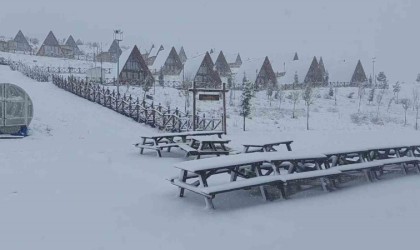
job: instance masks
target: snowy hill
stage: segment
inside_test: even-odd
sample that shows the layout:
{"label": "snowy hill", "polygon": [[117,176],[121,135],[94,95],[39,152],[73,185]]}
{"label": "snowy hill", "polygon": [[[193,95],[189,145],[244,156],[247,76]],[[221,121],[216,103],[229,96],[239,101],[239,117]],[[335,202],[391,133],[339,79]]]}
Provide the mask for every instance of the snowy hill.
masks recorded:
{"label": "snowy hill", "polygon": [[[0,66],[0,82],[9,82],[17,84],[26,90],[34,102],[35,114],[31,129],[31,136],[22,140],[0,141],[0,203],[2,210],[0,217],[0,245],[5,249],[193,249],[203,249],[300,249],[318,246],[328,249],[338,245],[342,249],[358,249],[361,243],[367,248],[390,249],[401,247],[415,249],[419,222],[420,196],[416,195],[420,190],[419,176],[415,175],[390,179],[369,185],[354,185],[329,194],[316,190],[305,192],[286,201],[280,200],[264,203],[257,194],[250,196],[249,190],[221,195],[215,202],[218,210],[211,212],[202,209],[202,198],[189,193],[185,199],[180,199],[176,196],[177,190],[164,179],[178,173],[171,165],[184,160],[181,154],[175,152],[162,159],[156,158],[153,153],[140,156],[132,144],[138,141],[140,135],[157,132],[114,112],[68,93],[48,83],[39,83],[28,79],[4,66]],[[252,136],[262,138],[294,138],[293,149],[316,151],[349,147],[357,147],[381,143],[411,143],[420,139],[420,134],[412,129],[397,130],[392,126],[380,126],[370,131],[355,126],[350,130],[325,131],[321,130],[305,132],[298,129],[291,132],[272,131],[263,129],[256,130],[256,124],[246,133],[235,130],[229,135],[238,149],[241,142]]]}

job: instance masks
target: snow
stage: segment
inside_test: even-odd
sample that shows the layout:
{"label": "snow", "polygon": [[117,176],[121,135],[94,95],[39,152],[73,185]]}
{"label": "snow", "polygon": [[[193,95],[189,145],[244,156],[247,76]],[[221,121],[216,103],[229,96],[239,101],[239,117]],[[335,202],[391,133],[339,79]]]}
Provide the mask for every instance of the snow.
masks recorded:
{"label": "snow", "polygon": [[[171,249],[180,250],[200,248],[204,250],[219,249],[306,249],[317,245],[329,249],[332,245],[348,250],[362,247],[380,249],[416,249],[420,206],[420,184],[418,175],[386,179],[369,185],[358,183],[331,193],[322,193],[321,189],[302,192],[285,201],[280,199],[265,203],[257,192],[246,190],[219,195],[214,201],[216,209],[213,213],[203,209],[202,197],[189,192],[182,200],[177,195],[177,189],[164,179],[180,173],[173,165],[184,160],[182,152],[167,153],[163,159],[156,158],[154,152],[140,156],[133,144],[137,142],[140,135],[158,133],[153,129],[137,123],[112,111],[59,89],[49,83],[38,83],[28,79],[4,66],[0,66],[0,82],[9,82],[21,86],[32,98],[35,110],[34,119],[31,125],[31,136],[20,140],[0,140],[0,245],[2,249],[102,249]],[[319,99],[319,112],[313,112],[313,126],[311,131],[303,131],[303,119],[281,118],[279,128],[273,123],[273,114],[280,113],[273,106],[271,110],[263,94],[258,94],[254,104],[258,108],[264,106],[270,110],[250,120],[247,132],[241,132],[240,127],[236,127],[234,111],[229,119],[228,138],[238,150],[248,138],[286,137],[294,139],[293,150],[297,152],[346,148],[366,147],[372,144],[414,144],[420,140],[420,134],[410,126],[404,127],[399,123],[388,122],[383,125],[359,125],[349,122],[349,114],[357,111],[357,106],[344,96],[355,89],[339,89],[339,112],[331,113],[326,110],[334,101]],[[395,105],[389,115],[401,118],[401,108]],[[403,87],[409,95],[411,88],[408,84]],[[366,112],[375,107],[365,105]],[[284,106],[286,113],[290,106]]]}

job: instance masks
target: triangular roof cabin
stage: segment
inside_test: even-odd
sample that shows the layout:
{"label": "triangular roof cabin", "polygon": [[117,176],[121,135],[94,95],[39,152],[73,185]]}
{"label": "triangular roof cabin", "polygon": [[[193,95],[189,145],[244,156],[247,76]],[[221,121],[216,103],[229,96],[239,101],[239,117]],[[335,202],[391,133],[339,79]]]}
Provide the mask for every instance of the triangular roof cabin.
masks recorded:
{"label": "triangular roof cabin", "polygon": [[296,51],[293,59],[293,61],[295,61],[299,60],[299,56],[298,55]]}
{"label": "triangular roof cabin", "polygon": [[320,85],[324,83],[324,77],[321,69],[317,59],[314,57],[307,73],[304,82],[305,84],[318,85]]}
{"label": "triangular roof cabin", "polygon": [[17,51],[21,51],[28,52],[32,50],[32,49],[29,43],[24,35],[20,29],[19,31],[15,37],[13,41],[16,43],[16,49]]}
{"label": "triangular roof cabin", "polygon": [[161,50],[154,61],[153,65],[148,67],[151,69],[151,70],[153,74],[159,74],[161,73],[165,76],[179,76],[183,68],[183,64],[180,59],[179,56],[174,47],[172,47],[170,51],[165,49]]}
{"label": "triangular roof cabin", "polygon": [[352,86],[355,86],[361,83],[364,83],[368,81],[368,80],[365,73],[364,69],[360,60],[358,60],[358,62],[352,77],[350,82]]}
{"label": "triangular roof cabin", "polygon": [[265,57],[263,64],[257,76],[256,80],[255,85],[257,89],[265,89],[267,88],[269,84],[277,85],[277,77],[275,72],[274,71],[270,61],[268,57]]}
{"label": "triangular roof cabin", "polygon": [[122,54],[122,51],[117,40],[115,38],[112,43],[108,51],[109,53],[119,56]]}
{"label": "triangular roof cabin", "polygon": [[147,66],[147,65],[137,46],[135,46],[131,51],[129,50],[126,51],[121,55],[120,60],[124,63],[120,70],[119,74],[120,82],[123,84],[135,85],[139,86],[144,84],[151,85],[155,82],[152,74]]}
{"label": "triangular roof cabin", "polygon": [[184,49],[183,46],[182,46],[179,52],[179,57],[182,63],[185,63],[187,60],[188,59]]}
{"label": "triangular roof cabin", "polygon": [[73,49],[74,54],[76,55],[81,54],[81,52],[79,48],[72,35],[70,35],[65,44],[67,46]]}
{"label": "triangular roof cabin", "polygon": [[62,51],[59,43],[52,31],[50,31],[43,43],[37,54],[39,56],[62,57],[64,55]]}
{"label": "triangular roof cabin", "polygon": [[188,78],[192,77],[194,82],[196,83],[196,87],[201,88],[221,88],[222,81],[219,74],[215,69],[215,65],[208,51],[204,56],[198,56],[195,58],[187,60],[184,66],[185,70],[185,76]]}
{"label": "triangular roof cabin", "polygon": [[232,74],[232,72],[228,63],[222,51],[221,50],[216,60],[215,65],[216,70],[217,70],[221,77],[230,77]]}
{"label": "triangular roof cabin", "polygon": [[239,68],[241,67],[243,62],[242,61],[240,54],[238,53],[236,57],[235,62],[231,63],[229,63],[229,66],[232,68]]}

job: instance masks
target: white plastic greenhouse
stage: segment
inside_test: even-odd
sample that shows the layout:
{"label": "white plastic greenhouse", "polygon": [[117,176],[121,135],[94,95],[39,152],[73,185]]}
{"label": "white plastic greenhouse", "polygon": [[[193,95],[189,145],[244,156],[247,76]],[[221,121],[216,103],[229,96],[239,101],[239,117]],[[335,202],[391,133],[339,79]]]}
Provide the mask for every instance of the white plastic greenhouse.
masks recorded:
{"label": "white plastic greenhouse", "polygon": [[27,129],[32,119],[33,115],[33,105],[31,100],[27,93],[21,88],[13,84],[5,83],[0,83],[0,134],[14,135],[23,136],[27,136]]}

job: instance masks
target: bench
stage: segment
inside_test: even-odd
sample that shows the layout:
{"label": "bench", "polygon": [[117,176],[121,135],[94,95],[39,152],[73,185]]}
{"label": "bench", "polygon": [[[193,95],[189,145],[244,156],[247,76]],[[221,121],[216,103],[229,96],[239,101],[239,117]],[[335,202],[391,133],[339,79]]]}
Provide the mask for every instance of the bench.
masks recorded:
{"label": "bench", "polygon": [[198,150],[197,150],[186,144],[181,144],[180,143],[179,148],[182,150],[186,152],[186,157],[188,157],[194,155],[198,155]]}
{"label": "bench", "polygon": [[401,168],[404,174],[407,174],[407,164],[413,164],[417,168],[417,172],[420,172],[419,162],[420,160],[419,158],[411,157],[402,157],[398,158],[392,158],[388,159],[378,160],[367,162],[343,165],[333,167],[332,169],[337,169],[344,173],[349,172],[358,172],[360,171],[364,173],[368,181],[372,183],[373,179],[372,174],[374,174],[374,178],[377,179],[375,172],[371,172],[377,170],[382,170],[385,166],[396,165],[400,165]]}
{"label": "bench", "polygon": [[323,178],[329,178],[341,174],[341,171],[334,169],[328,169],[326,170],[319,170],[308,172],[283,175],[260,176],[252,178],[206,187],[199,187],[194,184],[190,184],[183,182],[176,178],[170,180],[172,184],[200,195],[204,196],[207,208],[215,209],[212,201],[217,194],[255,187],[259,187],[264,200],[267,200],[267,195],[264,185],[276,184],[280,191],[283,198],[287,198],[284,186],[288,185],[288,183],[295,181],[313,179],[320,179],[323,187],[325,191],[329,191]]}

